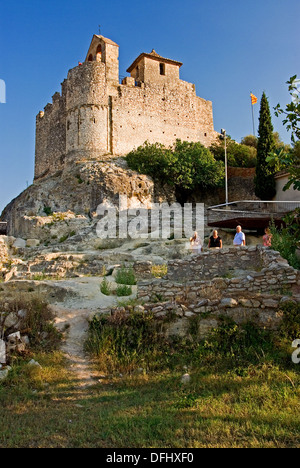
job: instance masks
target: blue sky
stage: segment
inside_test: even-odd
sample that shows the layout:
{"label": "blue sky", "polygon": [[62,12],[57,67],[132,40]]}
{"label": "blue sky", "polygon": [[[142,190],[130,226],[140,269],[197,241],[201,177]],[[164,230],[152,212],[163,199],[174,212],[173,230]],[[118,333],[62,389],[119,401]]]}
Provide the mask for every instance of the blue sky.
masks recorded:
{"label": "blue sky", "polygon": [[[103,35],[112,39],[120,45],[120,74],[126,76],[126,69],[141,52],[149,52],[154,48],[160,55],[183,62],[180,78],[196,84],[197,95],[213,101],[215,130],[225,128],[230,135],[238,141],[245,135],[252,133],[252,120],[249,94],[250,90],[260,99],[263,91],[268,95],[271,108],[279,102],[284,105],[290,100],[285,82],[294,74],[300,74],[299,30],[300,0],[212,0],[143,0],[92,0],[21,0],[8,1],[0,0],[0,79],[5,80],[7,91],[7,103],[0,105],[0,212],[9,201],[33,182],[34,161],[35,116],[50,101],[53,94],[60,89],[60,83],[66,78],[68,70],[84,59],[93,34],[98,32],[99,23]],[[273,116],[274,126],[285,142],[291,141],[279,119]],[[257,126],[259,106],[255,105],[255,117]]]}

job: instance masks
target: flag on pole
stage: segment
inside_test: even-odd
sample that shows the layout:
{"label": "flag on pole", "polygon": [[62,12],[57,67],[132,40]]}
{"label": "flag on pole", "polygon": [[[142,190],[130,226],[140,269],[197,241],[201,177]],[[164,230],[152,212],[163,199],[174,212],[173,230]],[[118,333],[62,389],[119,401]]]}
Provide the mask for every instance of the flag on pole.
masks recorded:
{"label": "flag on pole", "polygon": [[258,100],[258,99],[255,95],[251,93],[250,95],[251,97],[251,101],[252,105],[256,104]]}

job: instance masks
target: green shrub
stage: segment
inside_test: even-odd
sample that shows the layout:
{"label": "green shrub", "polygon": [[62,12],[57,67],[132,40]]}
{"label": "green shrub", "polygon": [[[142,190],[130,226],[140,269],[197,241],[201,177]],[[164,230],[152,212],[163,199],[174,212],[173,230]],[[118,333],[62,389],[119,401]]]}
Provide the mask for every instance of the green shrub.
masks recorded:
{"label": "green shrub", "polygon": [[123,312],[118,312],[111,316],[94,317],[90,324],[89,331],[89,336],[85,346],[87,350],[98,357],[102,369],[111,371],[116,369],[130,371],[139,365],[149,366],[151,361],[153,366],[158,365],[158,360],[155,364],[156,357],[158,353],[157,347],[161,341],[159,337],[155,323],[151,314],[135,313],[128,315]]}
{"label": "green shrub", "polygon": [[4,310],[4,302],[8,305],[9,311],[17,313],[20,309],[26,311],[26,316],[23,320],[22,326],[23,324],[24,329],[28,330],[27,334],[29,339],[29,349],[33,351],[39,351],[50,352],[58,348],[61,342],[62,336],[55,327],[54,322],[55,317],[48,304],[41,296],[35,293],[33,294],[24,294],[20,293],[17,297],[9,298],[0,301],[0,310]]}
{"label": "green shrub", "polygon": [[78,184],[82,184],[84,182],[80,175],[78,173],[76,176],[78,183]]}
{"label": "green shrub", "polygon": [[239,327],[233,320],[220,317],[221,322],[218,328],[214,329],[209,337],[204,341],[204,349],[209,351],[219,359],[227,359],[228,366],[246,365],[258,363],[260,354],[263,356],[270,355],[275,351],[273,339],[271,332],[265,330],[260,328],[251,321]]}
{"label": "green shrub", "polygon": [[111,293],[111,289],[109,283],[105,277],[104,278],[100,286],[101,293],[107,296],[109,296]]}
{"label": "green shrub", "polygon": [[272,221],[270,225],[270,229],[272,236],[272,249],[279,251],[282,257],[288,261],[290,265],[296,269],[300,270],[300,262],[296,255],[297,245],[299,245],[300,239],[300,230],[299,217],[300,211],[298,208],[295,212],[288,214],[284,219],[286,226],[279,229],[276,228],[274,223]]}
{"label": "green shrub", "polygon": [[283,317],[282,322],[280,326],[279,331],[280,336],[287,339],[292,342],[294,340],[300,338],[300,303],[296,303],[292,302],[287,302],[281,306],[280,310],[283,312]]}
{"label": "green shrub", "polygon": [[123,285],[119,285],[116,290],[116,295],[119,297],[123,297],[132,295],[132,288],[133,287],[122,284]]}
{"label": "green shrub", "polygon": [[51,216],[53,213],[52,209],[51,208],[51,207],[46,206],[45,205],[43,210],[46,215],[47,216]]}
{"label": "green shrub", "polygon": [[124,285],[136,285],[136,278],[134,270],[132,267],[130,268],[123,267],[119,269],[118,268],[115,279],[116,283]]}

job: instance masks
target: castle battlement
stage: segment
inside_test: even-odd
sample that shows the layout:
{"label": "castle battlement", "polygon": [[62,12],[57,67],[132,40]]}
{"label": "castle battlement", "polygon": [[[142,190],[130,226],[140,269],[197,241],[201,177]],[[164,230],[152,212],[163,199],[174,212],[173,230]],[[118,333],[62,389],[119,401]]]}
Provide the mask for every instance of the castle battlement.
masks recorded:
{"label": "castle battlement", "polygon": [[195,85],[181,80],[179,72],[183,63],[162,57],[155,51],[140,54],[127,70],[130,75],[119,82],[119,46],[114,42],[102,36],[94,35],[84,62],[68,72],[67,79],[61,84],[61,93],[57,92],[52,96],[52,104],[48,104],[36,117],[36,142],[35,179],[55,174],[69,164],[82,160],[100,160],[107,156],[122,156],[147,141],[151,143],[159,142],[167,146],[171,145],[178,139],[189,141],[198,141],[208,147],[215,139],[217,134],[214,130],[213,123],[212,103],[196,95]]}

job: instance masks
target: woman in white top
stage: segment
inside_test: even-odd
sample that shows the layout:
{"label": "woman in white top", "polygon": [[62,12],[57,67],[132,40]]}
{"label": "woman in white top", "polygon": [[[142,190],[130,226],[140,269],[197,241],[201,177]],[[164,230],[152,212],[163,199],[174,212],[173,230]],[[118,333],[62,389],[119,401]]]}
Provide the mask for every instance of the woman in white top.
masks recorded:
{"label": "woman in white top", "polygon": [[191,249],[193,253],[201,253],[202,249],[202,242],[200,238],[199,237],[197,232],[195,232],[193,237],[190,238]]}

